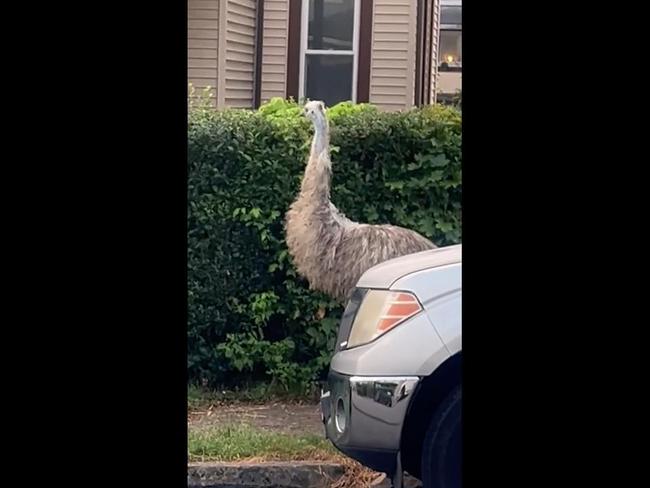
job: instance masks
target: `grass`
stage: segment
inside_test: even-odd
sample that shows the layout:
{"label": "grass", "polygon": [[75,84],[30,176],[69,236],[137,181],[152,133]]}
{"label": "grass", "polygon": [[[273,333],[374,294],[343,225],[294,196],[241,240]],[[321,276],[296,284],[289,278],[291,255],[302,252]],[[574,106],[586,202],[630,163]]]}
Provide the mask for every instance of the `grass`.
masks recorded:
{"label": "grass", "polygon": [[326,439],[313,435],[292,435],[261,430],[244,424],[236,424],[224,426],[212,426],[206,429],[189,428],[188,435],[188,456],[190,462],[203,461],[236,461],[253,459],[266,460],[333,460],[340,457],[336,450]]}
{"label": "grass", "polygon": [[[298,461],[326,461],[338,463],[344,466],[345,474],[331,484],[331,488],[370,488],[377,479],[378,474],[339,453],[327,439],[311,434],[289,434],[269,431],[240,423],[220,425],[204,425],[188,423],[188,462],[208,462],[212,461],[231,462]],[[229,389],[212,390],[194,386],[188,386],[188,411],[200,411],[215,407],[237,403],[246,403],[261,404],[277,401],[288,403],[311,403],[318,397],[288,391],[266,384],[253,384],[235,390]]]}
{"label": "grass", "polygon": [[345,472],[338,480],[332,480],[331,488],[371,488],[379,474],[342,455],[325,439],[312,435],[290,435],[265,431],[243,424],[213,427],[207,429],[194,429],[190,427],[188,434],[188,462],[231,461],[262,462],[267,461],[327,461],[342,464]]}

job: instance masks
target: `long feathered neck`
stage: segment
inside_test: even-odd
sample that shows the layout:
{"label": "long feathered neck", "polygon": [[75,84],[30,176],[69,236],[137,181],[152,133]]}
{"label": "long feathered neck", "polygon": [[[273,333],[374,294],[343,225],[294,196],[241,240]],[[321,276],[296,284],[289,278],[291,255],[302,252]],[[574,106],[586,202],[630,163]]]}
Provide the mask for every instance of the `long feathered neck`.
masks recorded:
{"label": "long feathered neck", "polygon": [[314,136],[312,142],[310,156],[305,171],[301,187],[301,197],[311,199],[318,204],[329,204],[330,194],[331,170],[331,164],[329,146],[329,126],[325,117],[314,121]]}
{"label": "long feathered neck", "polygon": [[312,142],[310,157],[310,161],[315,156],[319,156],[324,151],[326,151],[329,158],[329,124],[325,116],[314,120],[314,136]]}

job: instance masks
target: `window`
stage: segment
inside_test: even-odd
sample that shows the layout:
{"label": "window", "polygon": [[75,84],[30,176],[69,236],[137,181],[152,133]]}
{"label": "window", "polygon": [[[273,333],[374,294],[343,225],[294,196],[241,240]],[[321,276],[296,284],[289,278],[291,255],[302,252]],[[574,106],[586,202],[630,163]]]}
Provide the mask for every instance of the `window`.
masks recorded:
{"label": "window", "polygon": [[439,67],[440,71],[460,71],[462,67],[462,8],[460,0],[442,0],[441,4],[440,21],[439,63]]}
{"label": "window", "polygon": [[302,0],[299,97],[324,101],[328,107],[342,101],[356,101],[359,25],[359,0]]}

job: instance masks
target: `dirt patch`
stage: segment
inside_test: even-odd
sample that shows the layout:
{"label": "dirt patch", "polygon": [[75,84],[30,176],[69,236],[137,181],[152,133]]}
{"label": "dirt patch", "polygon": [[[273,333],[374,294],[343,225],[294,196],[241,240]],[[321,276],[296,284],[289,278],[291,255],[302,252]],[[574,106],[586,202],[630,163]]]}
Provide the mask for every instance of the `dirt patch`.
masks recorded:
{"label": "dirt patch", "polygon": [[272,403],[264,405],[243,404],[225,405],[216,405],[202,411],[191,411],[188,415],[188,426],[199,429],[209,427],[213,425],[236,424],[241,423],[266,430],[291,434],[311,434],[324,437],[324,428],[321,421],[319,405],[315,404],[296,404]]}

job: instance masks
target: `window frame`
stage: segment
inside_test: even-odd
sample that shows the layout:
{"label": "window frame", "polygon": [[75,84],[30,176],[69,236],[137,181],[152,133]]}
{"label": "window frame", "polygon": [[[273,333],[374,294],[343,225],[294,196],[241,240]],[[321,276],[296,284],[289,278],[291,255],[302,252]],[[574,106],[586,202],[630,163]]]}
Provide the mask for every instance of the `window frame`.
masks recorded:
{"label": "window frame", "polygon": [[360,12],[361,0],[353,0],[354,4],[354,9],[352,43],[352,50],[332,50],[308,49],[309,9],[309,0],[301,0],[301,7],[299,65],[299,70],[298,93],[299,100],[305,100],[305,74],[306,56],[310,54],[317,55],[352,55],[352,85],[351,102],[357,103],[357,89],[359,61],[360,16]]}
{"label": "window frame", "polygon": [[[440,19],[438,46],[438,48],[441,52],[441,39],[440,41],[443,31],[460,32],[462,37],[462,24],[448,24],[442,23],[442,7],[461,7],[461,17],[462,15],[462,0],[441,0],[440,7]],[[460,63],[449,66],[447,63],[438,61],[438,70],[442,72],[462,72],[462,57]]]}

